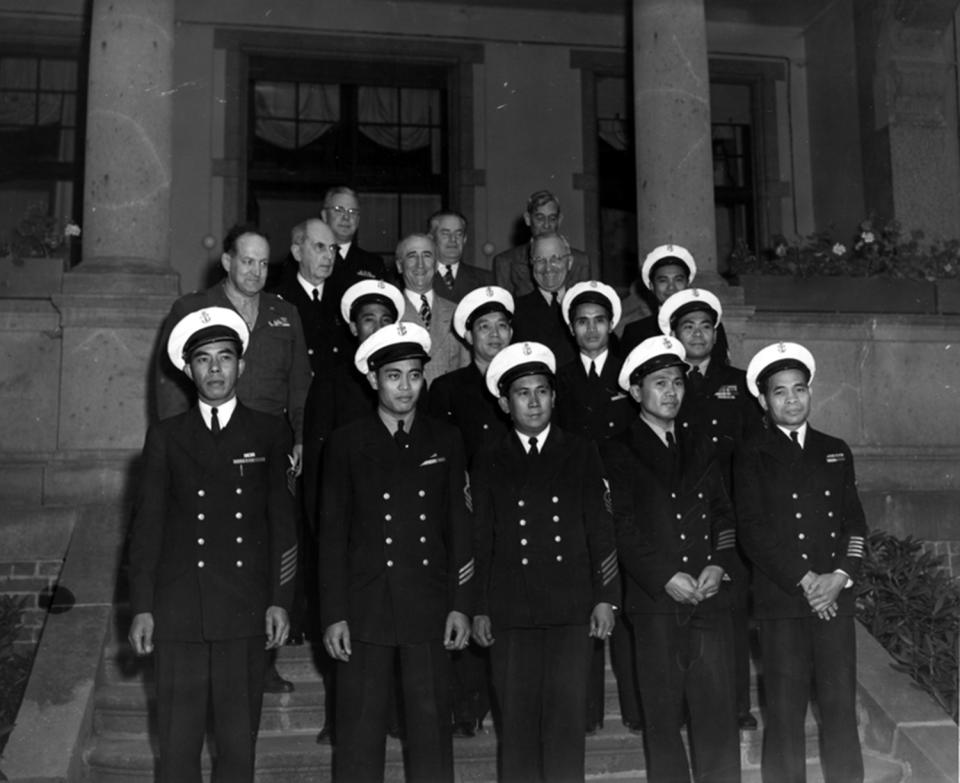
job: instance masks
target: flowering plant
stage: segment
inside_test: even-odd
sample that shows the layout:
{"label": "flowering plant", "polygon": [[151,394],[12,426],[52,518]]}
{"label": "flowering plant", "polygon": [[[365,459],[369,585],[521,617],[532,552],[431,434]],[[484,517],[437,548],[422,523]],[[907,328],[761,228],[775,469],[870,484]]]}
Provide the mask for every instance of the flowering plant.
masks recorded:
{"label": "flowering plant", "polygon": [[757,254],[740,242],[729,257],[730,271],[735,274],[791,275],[796,277],[847,276],[881,276],[932,281],[960,277],[960,239],[926,242],[922,231],[903,232],[898,221],[880,222],[871,217],[861,222],[855,235],[849,243],[837,239],[831,230],[815,233],[792,245],[784,236],[775,236],[773,247]]}
{"label": "flowering plant", "polygon": [[35,258],[55,256],[74,237],[80,237],[81,227],[69,221],[63,226],[58,218],[49,215],[41,205],[32,205],[17,226],[10,231],[8,240],[0,243],[0,256],[13,256],[19,258]]}

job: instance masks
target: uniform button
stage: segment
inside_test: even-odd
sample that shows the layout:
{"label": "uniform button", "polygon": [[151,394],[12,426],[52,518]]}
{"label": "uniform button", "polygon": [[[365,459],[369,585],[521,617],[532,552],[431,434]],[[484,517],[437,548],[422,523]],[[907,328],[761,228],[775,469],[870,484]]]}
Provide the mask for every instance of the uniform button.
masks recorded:
{"label": "uniform button", "polygon": [[671,496],[672,499],[676,499],[677,496],[675,492],[674,494],[673,491],[670,496]]}
{"label": "uniform button", "polygon": [[835,515],[834,514],[832,511],[829,511],[827,514],[828,517],[831,518]]}
{"label": "uniform button", "polygon": [[554,515],[552,518],[552,521],[555,522],[555,523],[560,521],[560,519],[558,515]]}
{"label": "uniform button", "polygon": [[198,545],[203,546],[205,543],[205,539],[201,537],[202,538],[198,538],[197,541]]}
{"label": "uniform button", "polygon": [[205,564],[202,560],[197,562],[199,563],[197,564],[199,568],[203,568]]}
{"label": "uniform button", "polygon": [[800,512],[796,512],[795,516],[797,519],[801,519],[802,517],[802,513]]}
{"label": "uniform button", "polygon": [[419,540],[420,540],[421,543],[425,543],[427,542],[427,538],[425,536],[421,536]]}
{"label": "uniform button", "polygon": [[388,545],[392,544],[393,542],[393,541],[391,537],[387,537],[384,542]]}
{"label": "uniform button", "polygon": [[424,566],[428,566],[429,564],[429,559],[425,559],[427,558],[423,559],[422,563]]}
{"label": "uniform button", "polygon": [[686,540],[686,537],[684,533],[681,533],[679,537],[680,537],[680,540]]}
{"label": "uniform button", "polygon": [[706,558],[708,562],[709,561],[712,559],[712,555],[710,555],[708,554]]}
{"label": "uniform button", "polygon": [[199,490],[198,491],[198,496],[203,497],[205,496],[205,490],[201,489]]}
{"label": "uniform button", "polygon": [[241,495],[242,493],[242,488],[238,487],[237,487],[235,491],[236,491],[236,494]]}
{"label": "uniform button", "polygon": [[703,497],[703,493],[701,492],[699,493],[698,494],[698,499],[702,499]]}
{"label": "uniform button", "polygon": [[557,543],[561,542],[562,539],[560,535],[556,535],[558,536],[555,536],[555,540]]}
{"label": "uniform button", "polygon": [[520,520],[519,521],[519,525],[522,526],[526,526],[527,523],[526,520],[522,519]]}
{"label": "uniform button", "polygon": [[803,540],[805,539],[805,534],[803,533],[799,533],[798,535],[798,539]]}
{"label": "uniform button", "polygon": [[427,518],[425,513],[421,513],[419,516],[419,518],[421,521],[425,521],[426,519]]}
{"label": "uniform button", "polygon": [[389,500],[390,498],[390,494],[389,492],[385,492],[384,494],[383,492],[383,499],[385,500]]}
{"label": "uniform button", "polygon": [[237,562],[236,560],[236,565],[239,569],[240,568],[243,566],[243,562],[239,560]]}
{"label": "uniform button", "polygon": [[607,425],[611,428],[613,428],[615,425],[616,424],[612,421]]}
{"label": "uniform button", "polygon": [[521,561],[522,565],[528,565],[528,561],[529,562],[527,558],[523,558]]}
{"label": "uniform button", "polygon": [[314,350],[311,348],[310,347],[307,351],[308,355],[312,356],[314,354]]}
{"label": "uniform button", "polygon": [[835,539],[837,534],[835,534],[837,533],[833,531],[830,533],[830,537]]}
{"label": "uniform button", "polygon": [[518,506],[520,507],[524,507],[525,503],[522,499],[518,501]]}
{"label": "uniform button", "polygon": [[794,499],[798,499],[798,494],[796,493],[792,493],[792,498]]}
{"label": "uniform button", "polygon": [[685,429],[686,428],[689,426],[689,423],[685,421],[682,425]]}
{"label": "uniform button", "polygon": [[681,561],[685,563],[688,562],[688,558],[687,556],[683,556]]}
{"label": "uniform button", "polygon": [[677,513],[676,516],[677,520],[682,519],[682,515],[681,513]]}
{"label": "uniform button", "polygon": [[835,552],[831,552],[831,556],[833,559],[836,555],[835,554]]}
{"label": "uniform button", "polygon": [[488,430],[489,429],[489,425],[488,424],[484,424],[483,427],[484,430]]}
{"label": "uniform button", "polygon": [[712,425],[716,426],[718,424],[718,420],[717,419],[713,419],[712,421]]}
{"label": "uniform button", "polygon": [[552,498],[552,502],[555,504],[559,502],[559,498],[557,496],[553,496]]}
{"label": "uniform button", "polygon": [[238,536],[237,538],[236,536],[236,542],[237,544],[241,544],[243,543],[243,539],[242,536]]}
{"label": "uniform button", "polygon": [[243,517],[243,516],[242,512],[236,512],[235,517],[237,519],[242,519]]}
{"label": "uniform button", "polygon": [[707,516],[704,512],[701,516],[702,519],[706,519]]}
{"label": "uniform button", "polygon": [[529,541],[525,538],[522,538],[520,542],[522,546],[527,546],[528,542]]}
{"label": "uniform button", "polygon": [[387,567],[393,567],[393,563],[394,564],[392,560],[388,560],[386,563]]}
{"label": "uniform button", "polygon": [[205,515],[203,513],[199,513],[197,516],[197,519],[201,521],[202,521],[205,519]]}
{"label": "uniform button", "polygon": [[385,521],[389,521],[388,522],[392,520],[392,515],[390,514],[386,514],[384,518],[385,518]]}
{"label": "uniform button", "polygon": [[806,560],[808,559],[808,555],[806,553],[802,553],[801,556],[802,558]]}
{"label": "uniform button", "polygon": [[557,555],[556,558],[557,562],[562,562],[563,558],[562,555]]}
{"label": "uniform button", "polygon": [[716,443],[718,442],[718,438],[715,436],[714,436],[711,438],[712,442]]}
{"label": "uniform button", "polygon": [[336,353],[340,352],[339,351],[339,347],[335,346],[333,348],[333,352]]}
{"label": "uniform button", "polygon": [[425,490],[422,489],[418,491],[418,493],[419,497],[424,498],[426,493]]}
{"label": "uniform button", "polygon": [[831,493],[830,490],[825,490],[824,495],[828,497],[832,494]]}
{"label": "uniform button", "polygon": [[704,540],[708,540],[709,539],[709,535],[704,535],[703,538]]}

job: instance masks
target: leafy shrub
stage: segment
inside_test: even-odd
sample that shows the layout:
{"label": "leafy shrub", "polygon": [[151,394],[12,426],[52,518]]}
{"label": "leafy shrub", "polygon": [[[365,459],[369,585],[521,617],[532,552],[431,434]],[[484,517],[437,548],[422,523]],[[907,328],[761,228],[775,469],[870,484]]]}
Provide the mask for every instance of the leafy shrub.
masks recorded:
{"label": "leafy shrub", "polygon": [[0,751],[4,747],[11,731],[20,705],[32,663],[30,655],[18,649],[15,644],[22,622],[25,599],[0,594]]}
{"label": "leafy shrub", "polygon": [[958,716],[958,628],[960,624],[960,583],[944,569],[943,557],[924,551],[923,543],[912,538],[900,539],[886,532],[875,531],[868,538],[861,575],[857,583],[857,617],[895,659],[894,668],[910,674],[916,685],[931,695],[956,722]]}

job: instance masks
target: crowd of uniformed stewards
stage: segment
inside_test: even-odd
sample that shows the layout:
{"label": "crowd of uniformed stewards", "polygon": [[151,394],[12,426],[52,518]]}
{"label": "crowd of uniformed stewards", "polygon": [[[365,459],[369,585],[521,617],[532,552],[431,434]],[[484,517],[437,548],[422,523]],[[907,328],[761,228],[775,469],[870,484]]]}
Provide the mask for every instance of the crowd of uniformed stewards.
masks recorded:
{"label": "crowd of uniformed stewards", "polygon": [[[740,731],[759,728],[751,707],[761,707],[764,733],[762,772],[765,783],[803,783],[806,772],[806,715],[811,696],[819,706],[823,776],[828,783],[863,781],[856,721],[853,595],[866,529],[848,446],[808,425],[816,359],[796,342],[775,342],[754,355],[745,372],[730,365],[719,297],[691,286],[698,270],[690,252],[671,244],[650,251],[640,268],[641,303],[586,275],[584,259],[559,232],[559,201],[545,190],[532,195],[524,214],[531,243],[498,256],[490,273],[462,262],[467,219],[446,209],[431,217],[428,232],[403,238],[390,271],[354,244],[360,209],[354,191],[338,187],[326,195],[322,217],[296,226],[277,296],[264,293],[270,247],[255,226],[240,227],[224,241],[224,283],[178,301],[164,328],[158,372],[159,421],[148,432],[130,546],[131,642],[139,654],[156,653],[158,780],[196,782],[209,710],[214,726],[214,781],[252,781],[262,693],[294,689],[271,665],[267,651],[305,636],[313,643],[326,687],[327,719],[318,741],[332,741],[336,782],[383,781],[387,734],[402,736],[409,781],[453,781],[453,740],[483,732],[488,714],[498,737],[498,779],[517,783],[584,780],[587,737],[603,728],[607,641],[624,725],[643,744],[651,783],[740,781]],[[750,705],[750,630],[758,636],[764,704]]]}

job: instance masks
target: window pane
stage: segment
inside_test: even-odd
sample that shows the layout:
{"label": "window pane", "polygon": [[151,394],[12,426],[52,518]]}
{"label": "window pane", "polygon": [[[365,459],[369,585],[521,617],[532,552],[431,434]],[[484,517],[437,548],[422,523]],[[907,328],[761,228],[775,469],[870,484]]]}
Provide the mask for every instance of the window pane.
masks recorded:
{"label": "window pane", "polygon": [[302,120],[320,120],[328,122],[337,122],[340,118],[340,90],[339,85],[327,85],[300,83],[299,88],[299,115]]}
{"label": "window pane", "polygon": [[37,86],[37,60],[33,58],[0,58],[0,90],[11,89],[25,89],[34,90]]}
{"label": "window pane", "polygon": [[37,114],[36,95],[32,93],[14,92],[0,93],[0,125],[9,125],[32,126],[36,124]]}
{"label": "window pane", "polygon": [[427,231],[427,223],[429,216],[442,207],[442,200],[440,194],[406,194],[401,197],[401,232],[404,235],[415,232],[420,233]]}
{"label": "window pane", "polygon": [[74,91],[77,86],[76,62],[67,60],[42,59],[40,65],[40,88],[44,90],[64,90]]}
{"label": "window pane", "polygon": [[296,84],[289,82],[264,82],[260,81],[255,83],[255,110],[258,117],[280,117],[293,119],[296,115]]}
{"label": "window pane", "polygon": [[380,87],[358,86],[358,118],[361,123],[377,123],[396,124],[400,121],[399,108],[399,91],[391,87]]}
{"label": "window pane", "polygon": [[402,124],[437,125],[440,121],[440,94],[438,90],[433,90],[402,88],[400,92],[401,107],[400,118]]}

